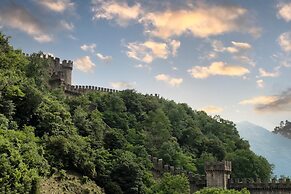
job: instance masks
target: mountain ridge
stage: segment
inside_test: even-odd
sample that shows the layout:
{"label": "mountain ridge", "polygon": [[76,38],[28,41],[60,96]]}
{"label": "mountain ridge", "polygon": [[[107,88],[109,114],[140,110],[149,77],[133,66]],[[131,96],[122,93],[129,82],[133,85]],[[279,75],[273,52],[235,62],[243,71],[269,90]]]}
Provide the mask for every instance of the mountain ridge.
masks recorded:
{"label": "mountain ridge", "polygon": [[274,175],[279,176],[283,175],[286,176],[291,176],[291,169],[290,165],[291,159],[291,150],[289,149],[291,146],[291,140],[281,135],[275,134],[260,126],[247,121],[237,123],[237,129],[239,133],[242,138],[249,141],[251,148],[256,154],[264,156],[269,162],[275,165],[273,172]]}

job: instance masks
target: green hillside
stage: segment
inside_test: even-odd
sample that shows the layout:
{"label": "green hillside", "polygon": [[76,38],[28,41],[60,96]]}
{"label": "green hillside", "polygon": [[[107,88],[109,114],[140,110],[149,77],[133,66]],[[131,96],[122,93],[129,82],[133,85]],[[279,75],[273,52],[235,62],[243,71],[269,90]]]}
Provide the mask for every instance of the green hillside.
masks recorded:
{"label": "green hillside", "polygon": [[[152,96],[140,94],[133,90],[127,90],[116,93],[94,92],[78,96],[66,96],[62,88],[50,89],[48,84],[50,60],[41,58],[36,54],[28,57],[24,56],[21,51],[15,50],[9,45],[7,37],[0,33],[0,192],[7,193],[14,192],[18,193],[35,192],[39,190],[39,180],[48,179],[64,170],[77,173],[82,177],[87,177],[88,181],[92,181],[105,190],[105,193],[114,194],[124,193],[128,194],[141,193],[174,193],[176,188],[180,194],[189,192],[189,185],[185,176],[165,176],[160,180],[155,180],[151,172],[152,165],[148,159],[148,154],[161,158],[170,165],[178,166],[195,173],[204,174],[204,162],[227,159],[233,161],[234,167],[232,177],[243,177],[269,179],[272,171],[271,167],[267,160],[250,151],[248,142],[241,139],[233,122],[222,119],[218,116],[210,117],[204,112],[194,110],[186,104],[178,104],[172,101]],[[176,181],[180,184],[168,184]],[[179,185],[184,185],[182,189]]]}

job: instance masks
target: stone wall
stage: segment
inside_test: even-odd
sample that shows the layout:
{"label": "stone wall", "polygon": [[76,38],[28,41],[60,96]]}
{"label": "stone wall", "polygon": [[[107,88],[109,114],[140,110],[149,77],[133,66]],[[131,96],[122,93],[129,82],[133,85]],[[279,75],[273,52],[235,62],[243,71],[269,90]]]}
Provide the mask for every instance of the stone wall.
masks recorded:
{"label": "stone wall", "polygon": [[96,92],[94,91],[103,92],[115,93],[120,91],[118,90],[108,88],[93,86],[76,85],[65,85],[64,88],[65,92],[69,94],[76,95],[85,94],[83,93],[91,92]]}
{"label": "stone wall", "polygon": [[291,192],[291,183],[290,179],[282,179],[276,180],[278,179],[272,179],[271,181],[265,182],[260,181],[260,179],[259,179],[255,181],[251,179],[231,179],[228,184],[228,188],[233,189],[240,190],[244,188],[247,188],[251,193],[252,194],[290,194]]}
{"label": "stone wall", "polygon": [[153,165],[153,169],[152,170],[155,177],[157,178],[161,176],[162,176],[162,174],[167,172],[173,174],[173,175],[182,174],[186,175],[188,178],[190,186],[190,190],[192,194],[193,193],[205,187],[206,187],[206,180],[205,176],[203,176],[187,171],[180,167],[177,167],[166,164],[163,160],[164,159],[159,159],[156,157],[152,157],[150,154],[148,157],[150,161],[151,161]]}
{"label": "stone wall", "polygon": [[273,179],[267,182],[263,182],[259,179],[256,180],[243,178],[244,179],[230,179],[231,170],[232,166],[230,161],[224,161],[213,163],[206,163],[205,168],[206,176],[202,176],[197,174],[193,174],[192,172],[188,172],[179,167],[176,167],[168,165],[163,162],[163,159],[159,159],[155,157],[149,156],[149,160],[153,163],[153,173],[157,179],[164,173],[168,172],[175,175],[178,174],[183,174],[187,176],[190,184],[191,192],[192,193],[205,187],[214,187],[219,188],[230,189],[241,190],[245,188],[249,190],[251,194],[291,194],[291,183],[290,179]]}

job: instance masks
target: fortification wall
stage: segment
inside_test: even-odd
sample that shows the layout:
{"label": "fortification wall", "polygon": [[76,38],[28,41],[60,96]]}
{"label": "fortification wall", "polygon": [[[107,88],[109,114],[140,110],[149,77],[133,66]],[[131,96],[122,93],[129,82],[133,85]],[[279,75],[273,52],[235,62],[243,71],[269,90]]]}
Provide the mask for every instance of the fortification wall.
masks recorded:
{"label": "fortification wall", "polygon": [[242,190],[240,189],[247,188],[251,193],[252,194],[290,194],[291,192],[291,183],[290,179],[271,179],[273,180],[267,182],[263,182],[259,179],[254,181],[253,179],[247,179],[243,178],[245,179],[233,179],[229,180],[229,186],[227,186],[231,189]]}
{"label": "fortification wall", "polygon": [[96,91],[100,92],[104,92],[115,93],[119,92],[119,90],[108,88],[93,86],[76,85],[65,85],[64,88],[65,92],[69,94],[78,95],[83,94],[89,92],[96,92]]}
{"label": "fortification wall", "polygon": [[191,172],[187,171],[180,167],[171,166],[165,163],[163,160],[156,157],[152,157],[150,154],[148,157],[150,161],[151,161],[153,165],[153,169],[152,170],[155,176],[155,177],[159,177],[163,175],[163,174],[167,172],[172,174],[174,175],[183,174],[187,176],[189,181],[190,187],[190,193],[192,193],[206,187],[206,180],[205,176],[197,175],[199,174],[194,174]]}

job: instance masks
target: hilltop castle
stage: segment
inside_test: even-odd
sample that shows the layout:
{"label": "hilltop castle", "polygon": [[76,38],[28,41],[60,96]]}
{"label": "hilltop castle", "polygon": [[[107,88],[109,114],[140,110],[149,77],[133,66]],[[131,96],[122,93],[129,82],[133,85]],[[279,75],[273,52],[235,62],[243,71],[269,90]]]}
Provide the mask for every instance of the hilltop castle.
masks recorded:
{"label": "hilltop castle", "polygon": [[[280,180],[273,179],[269,182],[263,182],[259,179],[256,180],[244,178],[242,179],[231,179],[232,165],[230,161],[225,161],[213,163],[205,163],[205,175],[196,175],[191,172],[188,172],[179,167],[175,167],[164,163],[163,159],[159,159],[155,157],[149,156],[149,160],[153,163],[152,173],[157,177],[159,177],[164,173],[168,172],[174,174],[185,174],[188,178],[190,185],[191,193],[192,193],[205,187],[213,187],[227,189],[233,189],[240,190],[246,188],[253,194],[291,194],[291,183],[290,179],[278,179]],[[70,95],[77,95],[92,91],[109,92],[118,92],[118,90],[113,89],[94,86],[82,86],[72,85],[72,78],[73,62],[71,61],[63,60],[61,63],[59,58],[55,58],[51,56],[40,56],[50,61],[50,76],[49,83],[50,87],[54,88],[59,87],[63,87],[65,92]]]}
{"label": "hilltop castle", "polygon": [[72,85],[72,79],[73,61],[69,60],[64,60],[61,62],[59,58],[48,55],[41,55],[39,56],[48,60],[50,64],[49,65],[50,69],[49,76],[50,74],[49,84],[51,88],[63,87],[65,92],[66,93],[70,95],[77,95],[92,91],[109,92],[118,92],[118,90],[103,87],[91,86],[85,85],[87,86],[81,85]]}

